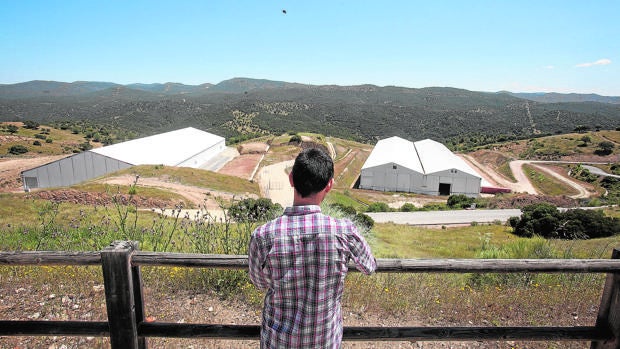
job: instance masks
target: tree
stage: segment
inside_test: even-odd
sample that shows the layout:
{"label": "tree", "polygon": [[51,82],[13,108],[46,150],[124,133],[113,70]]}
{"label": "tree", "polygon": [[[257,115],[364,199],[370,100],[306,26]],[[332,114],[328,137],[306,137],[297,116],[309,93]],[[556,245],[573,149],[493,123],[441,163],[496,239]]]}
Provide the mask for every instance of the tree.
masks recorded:
{"label": "tree", "polygon": [[580,139],[583,143],[585,147],[587,144],[592,142],[591,137],[587,135],[582,136]]}
{"label": "tree", "polygon": [[7,131],[12,134],[13,134],[17,133],[19,128],[16,125],[10,124],[7,127]]}
{"label": "tree", "polygon": [[575,127],[574,131],[578,133],[583,133],[589,130],[590,128],[587,126],[583,125],[579,125]]}
{"label": "tree", "polygon": [[10,147],[8,153],[10,154],[17,155],[24,154],[28,152],[28,150],[25,146],[21,145],[15,145]]}
{"label": "tree", "polygon": [[265,198],[254,199],[252,198],[247,198],[234,203],[229,207],[228,212],[233,219],[238,222],[255,222],[266,221],[275,217],[282,213],[283,208],[280,204],[271,202],[271,199]]}
{"label": "tree", "polygon": [[612,154],[613,150],[615,147],[614,143],[607,141],[603,141],[598,144],[598,148],[595,150],[595,154],[602,156]]}
{"label": "tree", "polygon": [[510,217],[509,223],[513,229],[513,234],[524,237],[530,237],[537,235],[547,238],[564,239],[587,239],[612,236],[620,233],[620,221],[618,218],[606,217],[602,211],[577,209],[568,210],[564,212],[560,212],[555,206],[545,203],[528,205],[522,209],[523,214],[519,217]]}
{"label": "tree", "polygon": [[27,129],[31,129],[35,130],[39,128],[40,124],[37,122],[29,120],[27,120],[23,122],[24,126],[23,127]]}

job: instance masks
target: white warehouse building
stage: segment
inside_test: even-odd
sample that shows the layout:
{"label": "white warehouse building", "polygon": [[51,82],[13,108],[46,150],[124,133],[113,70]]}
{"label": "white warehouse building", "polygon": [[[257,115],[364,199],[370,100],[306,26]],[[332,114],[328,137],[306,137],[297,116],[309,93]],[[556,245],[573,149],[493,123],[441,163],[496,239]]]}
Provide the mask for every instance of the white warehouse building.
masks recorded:
{"label": "white warehouse building", "polygon": [[225,138],[190,127],[124,142],[90,150],[31,169],[26,170],[21,173],[24,190],[62,186],[69,186],[113,172],[136,165],[144,165],[148,164],[198,168],[226,149]]}
{"label": "white warehouse building", "polygon": [[362,167],[359,188],[383,191],[408,192],[431,195],[445,195],[462,194],[472,197],[479,196],[483,178],[462,159],[453,153],[441,143],[429,139],[413,142],[397,137],[391,137],[379,141]]}

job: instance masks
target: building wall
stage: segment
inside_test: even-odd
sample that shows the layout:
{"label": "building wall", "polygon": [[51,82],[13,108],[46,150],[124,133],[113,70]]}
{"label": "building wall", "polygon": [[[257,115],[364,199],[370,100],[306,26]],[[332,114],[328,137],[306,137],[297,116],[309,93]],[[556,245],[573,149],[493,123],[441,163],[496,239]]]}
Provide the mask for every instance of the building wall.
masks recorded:
{"label": "building wall", "polygon": [[359,188],[382,191],[408,192],[431,195],[440,195],[440,184],[445,184],[450,186],[450,194],[462,194],[474,197],[480,194],[481,178],[458,170],[453,169],[425,175],[398,165],[393,163],[389,163],[382,165],[366,169],[362,169]]}
{"label": "building wall", "polygon": [[225,143],[225,139],[222,139],[221,141],[204,150],[176,165],[180,167],[185,167],[198,168],[209,160],[223,151],[226,147]]}
{"label": "building wall", "polygon": [[394,163],[388,163],[386,164],[366,169],[362,169],[359,188],[363,189],[367,189],[383,191],[392,191],[413,192],[414,188],[423,186],[423,176],[419,173]]}
{"label": "building wall", "polygon": [[440,195],[439,189],[441,183],[450,184],[450,195],[457,194],[462,194],[473,197],[479,196],[481,184],[481,178],[459,170],[453,169],[438,172],[427,175],[428,181],[427,180],[429,190],[426,194],[435,195]]}
{"label": "building wall", "polygon": [[44,188],[64,186],[69,186],[75,184],[132,166],[133,165],[95,153],[87,151],[28,170],[22,172],[22,178],[25,191],[36,188]]}

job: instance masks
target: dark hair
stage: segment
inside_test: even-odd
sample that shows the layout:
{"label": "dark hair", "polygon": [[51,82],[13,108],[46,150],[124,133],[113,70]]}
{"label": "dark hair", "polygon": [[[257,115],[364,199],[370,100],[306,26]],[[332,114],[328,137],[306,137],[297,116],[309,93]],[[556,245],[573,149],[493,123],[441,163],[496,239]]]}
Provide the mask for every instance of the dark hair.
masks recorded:
{"label": "dark hair", "polygon": [[293,183],[296,190],[303,198],[319,192],[325,188],[332,177],[334,173],[334,166],[331,157],[321,150],[317,148],[310,148],[302,151],[295,160],[292,171]]}

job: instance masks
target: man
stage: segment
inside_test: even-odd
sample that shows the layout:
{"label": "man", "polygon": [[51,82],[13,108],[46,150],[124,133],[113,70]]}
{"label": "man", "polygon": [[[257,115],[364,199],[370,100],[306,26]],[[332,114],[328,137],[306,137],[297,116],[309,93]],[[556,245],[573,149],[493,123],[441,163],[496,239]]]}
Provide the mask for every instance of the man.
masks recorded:
{"label": "man", "polygon": [[376,262],[367,243],[349,219],[336,219],[321,213],[320,204],[333,186],[334,167],[331,158],[319,149],[312,148],[302,151],[296,158],[289,180],[294,189],[293,206],[286,208],[282,216],[273,220],[258,228],[252,233],[249,250],[249,275],[252,282],[259,288],[267,291],[265,295],[261,330],[261,348],[339,348],[342,340],[342,325],[341,302],[348,262],[351,258],[359,271],[370,275],[376,268]]}

